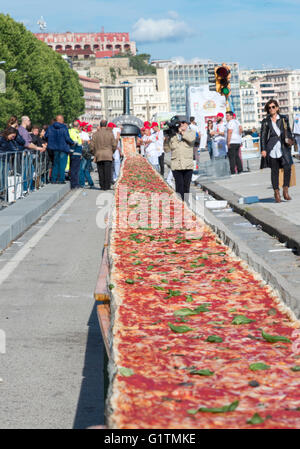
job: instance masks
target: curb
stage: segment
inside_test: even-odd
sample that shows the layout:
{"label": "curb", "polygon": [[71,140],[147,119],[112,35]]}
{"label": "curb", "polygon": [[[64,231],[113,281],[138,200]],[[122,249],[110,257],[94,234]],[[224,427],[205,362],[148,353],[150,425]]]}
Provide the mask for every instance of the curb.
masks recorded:
{"label": "curb", "polygon": [[247,263],[255,272],[259,273],[264,281],[275,290],[280,299],[292,310],[297,318],[300,319],[300,298],[298,289],[287,281],[263,259],[251,249],[225,225],[207,209],[205,209],[204,216],[198,214],[205,222],[218,236],[236,255],[238,257]]}
{"label": "curb", "polygon": [[6,249],[12,241],[16,239],[38,220],[65,196],[70,190],[70,185],[68,183],[64,185],[48,185],[44,188],[32,193],[27,197],[23,199],[19,199],[16,203],[8,207],[0,212],[0,252]]}
{"label": "curb", "polygon": [[217,199],[226,200],[233,209],[233,210],[247,219],[252,224],[261,226],[263,231],[272,236],[277,238],[282,242],[286,242],[287,246],[300,252],[300,227],[277,215],[271,211],[263,207],[256,205],[240,205],[238,202],[240,196],[225,188],[220,186],[213,182],[209,183],[201,183],[201,179],[200,181],[201,188]]}

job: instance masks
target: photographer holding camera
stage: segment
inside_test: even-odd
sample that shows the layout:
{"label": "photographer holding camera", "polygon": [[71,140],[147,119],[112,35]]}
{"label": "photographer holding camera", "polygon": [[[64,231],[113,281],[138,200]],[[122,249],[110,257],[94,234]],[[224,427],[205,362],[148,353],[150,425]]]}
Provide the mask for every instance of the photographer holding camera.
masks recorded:
{"label": "photographer holding camera", "polygon": [[183,120],[178,123],[177,133],[168,139],[165,146],[165,152],[171,152],[171,168],[175,181],[175,185],[176,193],[179,193],[183,201],[184,199],[184,194],[189,193],[194,166],[193,155],[193,151],[196,138],[196,132],[190,129],[187,121]]}

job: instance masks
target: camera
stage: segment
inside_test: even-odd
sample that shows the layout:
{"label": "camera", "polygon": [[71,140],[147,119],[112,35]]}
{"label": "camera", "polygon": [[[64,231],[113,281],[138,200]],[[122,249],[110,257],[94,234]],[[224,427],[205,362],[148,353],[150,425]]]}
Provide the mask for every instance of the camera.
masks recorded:
{"label": "camera", "polygon": [[164,135],[169,138],[173,137],[174,136],[178,133],[178,129],[183,121],[187,121],[186,116],[181,116],[177,115],[173,117],[172,117],[170,121],[166,122],[165,126],[168,127],[164,129]]}

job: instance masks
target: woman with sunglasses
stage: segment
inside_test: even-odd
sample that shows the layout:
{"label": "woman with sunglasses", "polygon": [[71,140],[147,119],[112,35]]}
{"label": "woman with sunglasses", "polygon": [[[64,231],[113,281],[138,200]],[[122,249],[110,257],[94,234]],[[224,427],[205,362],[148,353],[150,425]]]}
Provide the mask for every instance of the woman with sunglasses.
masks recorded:
{"label": "woman with sunglasses", "polygon": [[279,186],[279,169],[283,168],[284,172],[283,193],[284,200],[291,200],[288,190],[290,184],[291,172],[291,167],[293,163],[291,152],[291,145],[293,144],[292,135],[289,123],[288,117],[283,115],[279,114],[279,106],[276,100],[270,99],[265,106],[265,112],[267,113],[267,117],[262,121],[261,128],[261,153],[263,158],[266,158],[267,166],[271,168],[271,180],[274,191],[274,196],[277,203],[281,202]]}

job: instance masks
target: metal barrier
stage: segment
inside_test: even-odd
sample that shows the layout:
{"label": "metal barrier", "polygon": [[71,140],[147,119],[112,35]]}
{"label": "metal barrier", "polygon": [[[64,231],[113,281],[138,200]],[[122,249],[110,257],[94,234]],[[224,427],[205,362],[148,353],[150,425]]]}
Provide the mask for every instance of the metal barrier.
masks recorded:
{"label": "metal barrier", "polygon": [[260,146],[259,139],[256,137],[247,136],[242,139],[241,155],[242,161],[242,162],[246,162],[247,166],[247,170],[250,171],[250,167],[249,162],[251,160],[256,159],[258,163],[261,158]]}
{"label": "metal barrier", "polygon": [[26,151],[18,151],[14,152],[0,153],[0,200],[3,206],[16,202],[17,199],[22,198],[27,194],[36,190],[43,186],[45,183],[49,182],[49,175],[50,161],[47,152],[43,152],[24,150]]}

